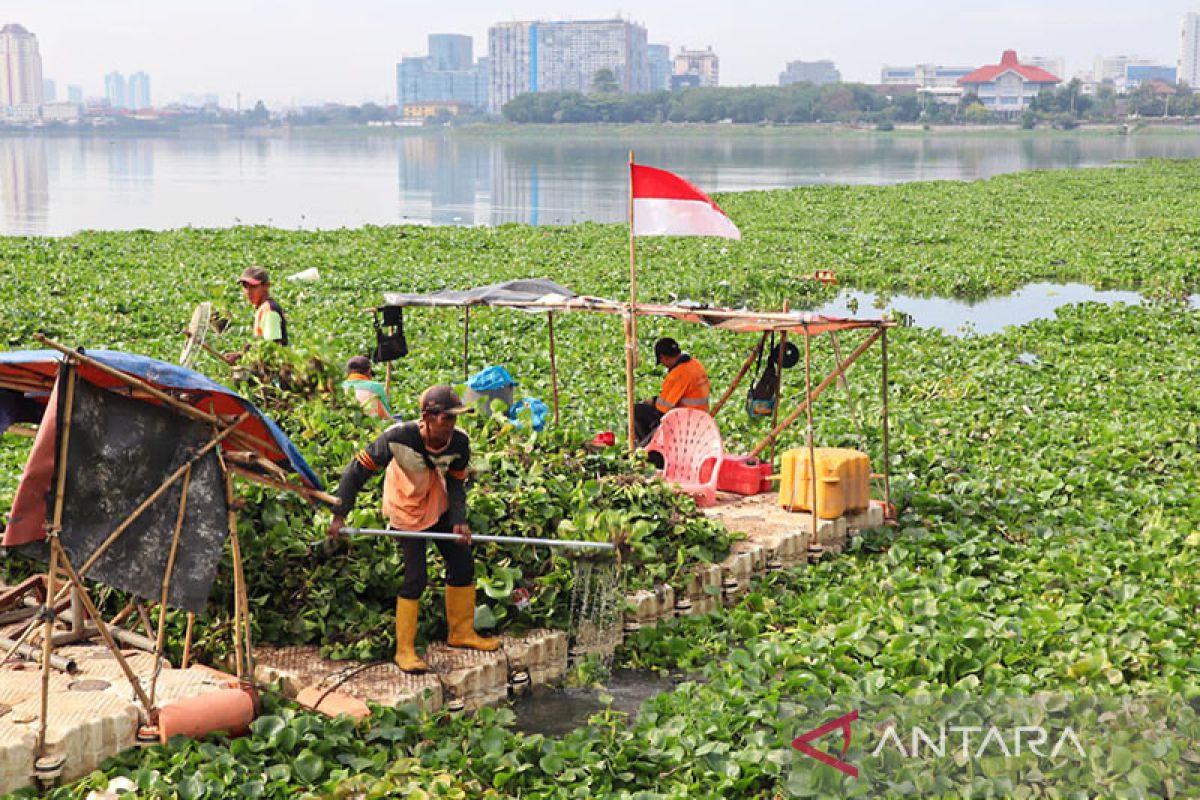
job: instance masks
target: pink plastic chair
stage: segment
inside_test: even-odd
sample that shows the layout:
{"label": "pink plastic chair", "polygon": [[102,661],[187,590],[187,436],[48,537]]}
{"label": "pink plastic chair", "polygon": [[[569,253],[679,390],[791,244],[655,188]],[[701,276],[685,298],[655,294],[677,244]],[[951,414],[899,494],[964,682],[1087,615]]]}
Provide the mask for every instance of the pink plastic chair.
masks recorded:
{"label": "pink plastic chair", "polygon": [[719,431],[713,419],[708,413],[696,409],[676,408],[666,413],[645,449],[649,452],[658,452],[664,460],[662,477],[675,485],[681,491],[695,498],[699,506],[711,506],[715,504],[718,475],[723,457],[723,447]]}

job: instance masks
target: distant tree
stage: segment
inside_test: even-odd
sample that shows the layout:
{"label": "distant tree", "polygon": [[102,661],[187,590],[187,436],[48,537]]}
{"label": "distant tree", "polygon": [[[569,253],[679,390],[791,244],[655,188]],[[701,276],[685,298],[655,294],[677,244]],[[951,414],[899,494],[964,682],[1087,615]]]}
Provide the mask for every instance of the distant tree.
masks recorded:
{"label": "distant tree", "polygon": [[595,72],[592,81],[591,92],[597,94],[614,94],[620,91],[620,85],[612,69],[608,68],[601,68]]}

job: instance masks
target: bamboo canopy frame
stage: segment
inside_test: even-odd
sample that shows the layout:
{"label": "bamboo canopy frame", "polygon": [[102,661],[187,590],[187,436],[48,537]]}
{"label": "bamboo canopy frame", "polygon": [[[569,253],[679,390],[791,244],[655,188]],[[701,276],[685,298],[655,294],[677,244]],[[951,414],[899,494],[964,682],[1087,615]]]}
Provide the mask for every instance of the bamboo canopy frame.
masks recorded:
{"label": "bamboo canopy frame", "polygon": [[[63,354],[66,367],[62,430],[57,444],[58,462],[52,519],[45,527],[50,559],[45,579],[45,601],[39,614],[31,620],[18,638],[7,645],[6,659],[19,650],[41,664],[40,712],[34,772],[53,773],[61,764],[61,760],[46,758],[46,733],[49,709],[49,678],[51,669],[71,669],[74,664],[54,655],[55,645],[99,636],[114,657],[141,708],[143,719],[151,729],[157,723],[159,708],[155,700],[157,681],[165,646],[165,612],[183,527],[193,466],[208,453],[216,453],[224,479],[234,583],[234,613],[233,628],[236,674],[244,683],[252,680],[254,667],[248,594],[238,535],[232,480],[234,475],[278,489],[297,492],[310,501],[330,502],[334,498],[316,488],[268,478],[244,467],[229,465],[222,451],[222,441],[246,444],[257,439],[240,428],[252,415],[251,409],[233,417],[199,409],[121,370],[114,369],[79,350],[72,350],[38,333],[36,340]],[[117,380],[132,392],[147,396],[189,418],[210,423],[212,438],[167,477],[102,541],[77,570],[59,540],[65,496],[66,462],[79,368],[84,365]],[[155,626],[136,598],[111,620],[107,622],[95,604],[84,581],[88,570],[154,502],[176,483],[183,484],[168,559],[159,587],[158,618]],[[148,642],[157,662],[146,690],[119,647],[117,639]],[[136,610],[152,640],[146,640],[117,627]],[[69,594],[71,600],[72,632],[55,635],[54,624]],[[17,382],[26,392],[44,389],[45,376],[33,374]],[[183,667],[189,662],[194,614],[188,613]],[[40,627],[42,633],[40,654],[24,643]],[[16,388],[11,378],[0,381],[0,388]],[[80,625],[85,614],[92,625]],[[60,574],[65,574],[65,582],[58,584]]]}

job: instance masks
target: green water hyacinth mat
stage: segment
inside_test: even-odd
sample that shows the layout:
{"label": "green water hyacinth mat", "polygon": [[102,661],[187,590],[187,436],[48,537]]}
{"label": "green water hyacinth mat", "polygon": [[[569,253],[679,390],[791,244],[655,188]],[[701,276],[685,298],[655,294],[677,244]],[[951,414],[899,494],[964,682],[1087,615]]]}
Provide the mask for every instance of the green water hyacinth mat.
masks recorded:
{"label": "green water hyacinth mat", "polygon": [[[676,620],[632,635],[617,658],[624,665],[698,674],[694,682],[653,700],[635,723],[609,711],[559,740],[513,733],[507,709],[458,718],[384,709],[362,728],[274,707],[251,738],[175,744],[122,756],[107,772],[135,775],[147,794],[184,796],[415,795],[541,797],[774,797],[842,791],[847,775],[791,746],[794,738],[858,709],[850,751],[870,796],[904,793],[929,771],[876,775],[865,751],[867,710],[843,698],[1079,695],[1160,699],[1164,718],[1183,717],[1200,669],[1200,316],[1170,298],[1196,291],[1200,228],[1191,200],[1200,170],[1195,163],[1159,162],[1119,169],[1015,175],[982,182],[859,189],[832,187],[718,197],[745,233],[741,244],[661,239],[641,248],[640,297],[666,301],[670,292],[763,307],[825,296],[794,277],[835,262],[842,285],[952,294],[1005,291],[1036,278],[1151,290],[1162,302],[1142,307],[1088,305],[1061,309],[1055,318],[993,335],[959,338],[907,327],[889,333],[894,491],[901,525],[857,538],[841,557],[767,578],[724,615]],[[43,326],[65,342],[114,346],[174,359],[193,303],[209,298],[233,312],[244,335],[249,318],[231,281],[247,262],[297,270],[319,265],[327,284],[277,287],[298,341],[288,354],[260,352],[263,365],[285,357],[294,368],[285,381],[251,378],[246,391],[275,417],[326,482],[350,459],[372,424],[328,385],[347,356],[365,345],[369,322],[356,310],[388,290],[424,290],[547,273],[578,289],[620,297],[623,227],[586,225],[557,229],[366,229],[305,234],[257,228],[0,240],[7,281],[0,293],[0,334],[14,348]],[[624,405],[619,324],[567,315],[555,320],[565,422],[545,436],[507,430],[485,417],[467,423],[488,472],[471,494],[472,525],[553,533],[567,519],[577,535],[605,536],[617,512],[653,525],[643,540],[664,580],[683,562],[720,560],[722,545],[692,508],[638,479],[626,485],[615,454],[589,452],[584,445],[596,431],[620,427]],[[313,554],[328,519],[295,499],[245,486],[241,536],[247,557],[258,641],[322,643],[328,651],[388,653],[387,608],[400,576],[393,547],[326,559]],[[1031,783],[1005,776],[976,773],[952,772],[955,789],[929,788],[926,795],[1196,797],[1194,747],[1170,750],[1148,771],[1140,742],[1109,742],[1075,787]],[[559,606],[569,569],[503,561],[508,553],[480,555],[482,596],[506,626]],[[405,318],[414,354],[393,374],[397,409],[409,416],[419,387],[461,369],[461,314],[431,311]],[[534,387],[545,378],[544,319],[478,312],[470,318],[481,366],[496,359]],[[648,323],[643,336],[677,335],[716,377],[734,375],[752,340]],[[818,443],[856,446],[857,432],[840,388],[816,403]],[[869,352],[848,375],[863,420],[878,414],[878,358]],[[29,441],[0,438],[0,508],[7,508]],[[228,620],[230,585],[218,584],[199,644],[215,653]],[[742,414],[721,414],[728,451],[745,452],[763,432]],[[519,609],[510,600],[529,569],[546,603]],[[378,494],[360,498],[358,525],[374,525]],[[637,384],[652,392],[662,377],[644,357]],[[422,616],[436,637],[440,598],[430,592]],[[56,795],[83,798],[104,779],[98,776]],[[811,743],[834,756],[842,751],[836,732]],[[828,345],[817,341],[818,369],[831,367]],[[182,641],[182,620],[172,618],[171,641]],[[1079,734],[1090,760],[1097,741]],[[785,722],[781,703],[798,707]]]}

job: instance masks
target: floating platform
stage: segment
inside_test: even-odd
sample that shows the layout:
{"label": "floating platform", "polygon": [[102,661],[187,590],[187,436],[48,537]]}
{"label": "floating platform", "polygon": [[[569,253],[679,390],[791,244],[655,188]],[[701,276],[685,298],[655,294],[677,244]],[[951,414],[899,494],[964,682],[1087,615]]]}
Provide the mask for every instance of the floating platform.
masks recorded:
{"label": "floating platform", "polygon": [[[468,711],[500,703],[535,686],[558,683],[566,676],[570,659],[586,652],[570,651],[567,631],[540,629],[517,635],[500,635],[501,649],[488,653],[430,644],[424,655],[432,670],[424,675],[408,675],[390,662],[331,661],[321,658],[317,646],[256,647],[254,680],[263,685],[277,685],[284,695],[325,714],[368,715],[368,701],[386,706],[412,703],[431,711],[443,708]],[[774,493],[746,496],[723,493],[704,513],[742,536],[723,563],[697,566],[676,586],[664,584],[625,596],[623,620],[597,638],[586,654],[611,655],[627,635],[670,618],[708,613],[737,602],[748,590],[754,577],[839,553],[856,531],[884,525],[883,503],[873,500],[868,510],[831,520],[819,520],[814,535],[811,514],[779,508]],[[47,755],[64,757],[61,782],[75,781],[96,769],[104,759],[136,745],[137,728],[145,722],[116,660],[104,646],[91,644],[57,646],[54,653],[77,663],[77,673],[51,672]],[[37,664],[16,662],[0,666],[0,795],[32,784],[40,702],[41,672]],[[155,696],[159,704],[227,689],[233,677],[201,665],[181,671],[162,661]],[[146,688],[156,665],[152,654],[128,649],[124,653]]]}

